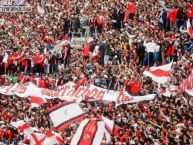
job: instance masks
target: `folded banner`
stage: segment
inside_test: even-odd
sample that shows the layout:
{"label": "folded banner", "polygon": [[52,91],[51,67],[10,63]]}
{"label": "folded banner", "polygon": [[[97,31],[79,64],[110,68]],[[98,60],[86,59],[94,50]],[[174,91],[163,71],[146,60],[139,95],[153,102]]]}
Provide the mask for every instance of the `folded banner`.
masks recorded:
{"label": "folded banner", "polygon": [[77,122],[85,118],[85,115],[83,111],[77,103],[71,102],[64,102],[66,103],[61,103],[47,110],[52,121],[57,130],[60,131],[64,129],[70,125],[71,124],[75,122]]}
{"label": "folded banner", "polygon": [[16,84],[13,86],[2,86],[0,90],[1,95],[2,94],[9,95],[16,95],[20,97],[24,97],[35,96],[44,99],[49,99],[58,98],[65,101],[75,101],[79,100],[96,101],[100,100],[106,102],[114,102],[118,104],[119,105],[125,103],[134,103],[142,101],[148,101],[154,99],[156,95],[155,94],[151,94],[143,96],[133,96],[127,93],[128,92],[116,91],[112,91],[114,90],[107,91],[107,89],[104,89],[93,85],[76,87],[77,85],[76,83],[70,82],[66,83],[63,87],[59,88],[57,91],[43,88],[39,88],[35,85],[33,83],[29,82],[30,83],[20,84]]}
{"label": "folded banner", "polygon": [[104,137],[105,131],[104,123],[100,121],[86,119],[84,120],[83,120],[79,126],[78,131],[77,129],[76,133],[73,138],[70,145],[100,145]]}
{"label": "folded banner", "polygon": [[164,65],[156,67],[152,67],[148,69],[150,70],[146,70],[142,73],[146,76],[151,77],[153,81],[157,82],[159,84],[163,84],[167,82],[169,77],[170,77],[170,72],[173,62],[170,63],[165,65]]}

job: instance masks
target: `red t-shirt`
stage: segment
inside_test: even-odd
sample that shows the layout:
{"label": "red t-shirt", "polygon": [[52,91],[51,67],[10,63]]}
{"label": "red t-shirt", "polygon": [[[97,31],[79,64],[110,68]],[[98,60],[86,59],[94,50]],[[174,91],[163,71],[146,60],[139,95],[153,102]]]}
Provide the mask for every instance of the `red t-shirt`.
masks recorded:
{"label": "red t-shirt", "polygon": [[129,13],[135,13],[136,11],[136,6],[134,4],[130,2],[128,5],[128,9]]}
{"label": "red t-shirt", "polygon": [[40,79],[39,82],[38,87],[41,88],[46,88],[49,83],[49,82],[43,79]]}

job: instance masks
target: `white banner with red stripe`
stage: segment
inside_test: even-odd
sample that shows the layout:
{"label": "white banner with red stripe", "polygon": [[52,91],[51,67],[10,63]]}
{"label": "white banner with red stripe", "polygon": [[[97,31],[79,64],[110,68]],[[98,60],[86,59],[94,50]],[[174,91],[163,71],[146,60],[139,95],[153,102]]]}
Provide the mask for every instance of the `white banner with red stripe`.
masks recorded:
{"label": "white banner with red stripe", "polygon": [[66,103],[61,103],[47,110],[52,121],[57,130],[60,131],[67,127],[71,124],[75,122],[77,122],[85,118],[85,114],[84,112],[77,103],[71,102],[64,102]]}

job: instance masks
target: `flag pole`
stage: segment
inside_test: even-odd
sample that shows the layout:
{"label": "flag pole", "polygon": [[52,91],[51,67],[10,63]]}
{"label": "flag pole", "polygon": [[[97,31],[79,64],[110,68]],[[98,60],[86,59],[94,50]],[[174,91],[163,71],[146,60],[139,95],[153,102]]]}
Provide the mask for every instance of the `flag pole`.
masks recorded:
{"label": "flag pole", "polygon": [[147,52],[148,56],[148,68],[149,66],[149,52]]}
{"label": "flag pole", "polygon": [[6,74],[6,62],[4,66],[5,68],[5,76]]}

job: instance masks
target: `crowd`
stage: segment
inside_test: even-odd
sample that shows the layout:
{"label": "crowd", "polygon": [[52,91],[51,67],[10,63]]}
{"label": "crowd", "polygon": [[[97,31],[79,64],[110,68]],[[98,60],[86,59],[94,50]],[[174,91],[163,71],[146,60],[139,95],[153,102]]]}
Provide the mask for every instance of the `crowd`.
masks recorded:
{"label": "crowd", "polygon": [[[112,136],[111,143],[102,143],[119,145],[126,144],[140,144],[187,145],[193,144],[193,113],[192,109],[193,105],[193,97],[182,91],[174,96],[168,97],[159,94],[160,90],[164,90],[171,85],[178,86],[188,77],[192,70],[193,64],[193,35],[187,31],[187,20],[193,26],[193,3],[189,0],[181,0],[178,2],[171,0],[160,1],[148,0],[143,1],[139,0],[122,1],[114,0],[94,1],[90,0],[86,1],[82,0],[63,1],[59,0],[37,1],[29,0],[25,3],[34,7],[31,13],[0,13],[0,60],[1,86],[19,83],[32,82],[36,83],[38,87],[43,88],[55,89],[70,81],[72,81],[79,85],[87,85],[92,84],[109,90],[126,91],[134,96],[137,95],[141,96],[153,93],[158,94],[155,100],[131,104],[126,104],[116,107],[113,102],[105,103],[100,101],[94,102],[81,101],[80,106],[89,112],[87,118],[97,119],[98,114],[105,116],[110,119],[114,120],[120,128],[118,135]],[[15,96],[0,95],[1,99],[0,104],[0,142],[7,144],[24,144],[25,137],[9,124],[18,119],[26,121],[44,133],[53,129],[53,125],[45,109],[57,104],[62,101],[58,99],[50,100],[38,108],[30,108],[30,104],[29,100]],[[173,61],[173,66],[170,75],[170,80],[165,84],[159,85],[150,78],[143,75],[144,70],[148,69],[149,67],[167,64]],[[78,127],[78,123],[72,125],[61,133],[66,145],[69,144]],[[84,45],[76,46],[71,45],[71,40],[75,37],[85,37]],[[38,83],[34,82],[39,78]],[[154,46],[149,46],[150,42]],[[59,48],[58,44],[63,44]]]}

